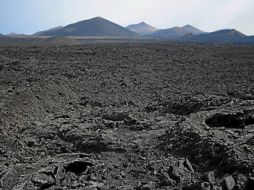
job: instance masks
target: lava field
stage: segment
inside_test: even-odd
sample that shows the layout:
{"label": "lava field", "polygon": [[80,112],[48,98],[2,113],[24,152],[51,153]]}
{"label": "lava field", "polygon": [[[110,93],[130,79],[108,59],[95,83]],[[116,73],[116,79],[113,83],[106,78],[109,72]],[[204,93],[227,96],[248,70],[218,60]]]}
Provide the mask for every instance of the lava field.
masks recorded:
{"label": "lava field", "polygon": [[51,47],[0,47],[0,189],[7,190],[154,190],[254,190],[254,47],[245,45],[199,44],[166,42],[136,43],[99,43],[73,46]]}

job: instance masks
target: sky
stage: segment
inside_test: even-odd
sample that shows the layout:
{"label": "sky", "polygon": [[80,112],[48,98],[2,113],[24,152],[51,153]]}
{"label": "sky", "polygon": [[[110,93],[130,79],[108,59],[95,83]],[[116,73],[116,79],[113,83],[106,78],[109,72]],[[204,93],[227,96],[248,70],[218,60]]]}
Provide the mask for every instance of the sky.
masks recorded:
{"label": "sky", "polygon": [[0,33],[7,34],[13,32],[17,33],[32,34],[39,31],[59,26],[63,26],[83,20],[99,16],[105,18],[123,26],[138,23],[143,21],[158,28],[162,29],[189,24],[194,26],[204,31],[209,32],[221,29],[232,28],[236,29],[248,35],[254,35],[254,0],[0,0]]}

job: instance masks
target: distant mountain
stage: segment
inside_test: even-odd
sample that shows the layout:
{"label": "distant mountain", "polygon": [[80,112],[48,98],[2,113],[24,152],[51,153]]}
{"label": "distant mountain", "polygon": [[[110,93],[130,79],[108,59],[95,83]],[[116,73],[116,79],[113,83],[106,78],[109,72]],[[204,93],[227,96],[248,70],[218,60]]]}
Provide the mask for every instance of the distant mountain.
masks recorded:
{"label": "distant mountain", "polygon": [[62,27],[61,28],[43,32],[40,32],[39,35],[48,36],[97,36],[104,37],[102,36],[109,37],[134,37],[139,36],[138,34],[130,30],[112,22],[100,17],[96,17],[91,19],[82,21]]}
{"label": "distant mountain", "polygon": [[141,35],[147,35],[152,33],[158,30],[158,29],[152,26],[145,23],[146,22],[142,22],[138,24],[135,24],[127,26],[128,29]]}
{"label": "distant mountain", "polygon": [[240,32],[234,29],[224,29],[222,30],[216,31],[214,32],[197,35],[187,35],[182,38],[184,41],[201,42],[211,42],[228,43],[253,43],[254,41],[254,37],[251,36],[247,36]]}
{"label": "distant mountain", "polygon": [[248,40],[252,41],[253,43],[254,41],[254,36],[248,36],[248,38],[247,36]]}
{"label": "distant mountain", "polygon": [[0,36],[4,36],[4,35],[0,33]]}
{"label": "distant mountain", "polygon": [[59,29],[63,28],[63,26],[60,26],[56,27],[43,31],[38,32],[33,35],[43,35],[43,34],[48,32],[52,32]]}
{"label": "distant mountain", "polygon": [[190,25],[185,25],[187,26],[179,27],[174,27],[172,28],[159,30],[149,35],[149,36],[158,38],[173,39],[178,39],[185,36],[186,35],[192,33],[190,34],[196,35],[204,33],[204,32]]}
{"label": "distant mountain", "polygon": [[12,36],[10,37],[21,36],[27,36],[24,34],[20,33],[20,34],[12,32],[12,33],[7,34],[6,36]]}
{"label": "distant mountain", "polygon": [[202,31],[197,28],[190,25],[186,25],[182,27],[184,30],[187,30],[185,31],[194,35],[196,35],[206,33]]}

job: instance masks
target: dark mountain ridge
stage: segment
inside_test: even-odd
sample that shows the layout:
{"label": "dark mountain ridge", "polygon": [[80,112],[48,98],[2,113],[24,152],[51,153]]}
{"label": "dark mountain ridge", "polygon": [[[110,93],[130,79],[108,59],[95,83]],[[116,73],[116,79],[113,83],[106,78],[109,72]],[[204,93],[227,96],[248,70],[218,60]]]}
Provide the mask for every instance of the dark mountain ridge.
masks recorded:
{"label": "dark mountain ridge", "polygon": [[123,27],[119,25],[100,17],[96,17],[88,20],[85,20],[59,28],[60,29],[49,30],[44,32],[40,32],[39,35],[50,36],[96,36],[117,37],[135,37],[139,36],[138,34]]}
{"label": "dark mountain ridge", "polygon": [[254,43],[254,37],[252,36],[247,36],[244,34],[234,29],[222,29],[224,30],[219,30],[214,32],[197,35],[187,35],[182,38],[182,40],[186,41],[197,42],[214,42],[219,43],[217,42],[226,43]]}
{"label": "dark mountain ridge", "polygon": [[33,35],[43,35],[44,33],[56,31],[57,30],[63,28],[63,26],[58,26],[47,30],[38,32]]}
{"label": "dark mountain ridge", "polygon": [[158,30],[158,29],[144,22],[140,22],[142,23],[130,25],[125,28],[127,28],[132,31],[137,33],[141,35],[147,35],[152,33]]}
{"label": "dark mountain ridge", "polygon": [[196,35],[204,33],[204,32],[190,25],[186,25],[182,27],[175,27],[167,29],[162,29],[155,32],[149,35],[149,36],[157,38],[173,39],[177,39],[182,37],[190,33],[193,33],[191,34]]}
{"label": "dark mountain ridge", "polygon": [[[136,38],[151,39],[170,40],[177,41],[192,42],[231,43],[254,43],[254,36],[248,36],[234,29],[226,29],[220,30],[213,32],[208,33],[201,30],[190,25],[186,25],[182,27],[175,27],[167,29],[158,29],[144,22],[127,26],[126,28],[101,17],[96,17],[91,19],[85,20],[65,26],[64,27],[60,26],[47,30],[35,33],[34,35],[40,37],[38,38],[47,36],[50,37],[75,36],[84,37],[115,38],[138,39]],[[9,35],[4,35],[0,34],[1,38],[11,38],[30,37],[13,33]],[[59,41],[63,41],[63,39],[56,39]]]}

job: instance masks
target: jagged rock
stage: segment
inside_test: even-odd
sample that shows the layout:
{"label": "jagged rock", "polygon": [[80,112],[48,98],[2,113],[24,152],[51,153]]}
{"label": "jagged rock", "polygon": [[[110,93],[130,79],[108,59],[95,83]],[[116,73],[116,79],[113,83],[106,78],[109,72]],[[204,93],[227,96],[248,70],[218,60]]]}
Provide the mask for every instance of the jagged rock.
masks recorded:
{"label": "jagged rock", "polygon": [[[25,183],[22,183],[14,187],[13,190],[26,190],[30,190],[30,189],[26,187],[27,183],[28,182],[23,182]],[[27,189],[25,189],[25,188],[26,188]]]}
{"label": "jagged rock", "polygon": [[169,170],[168,171],[169,177],[179,183],[181,181],[182,177],[180,174],[180,170],[179,167],[175,166],[170,166]]}
{"label": "jagged rock", "polygon": [[212,188],[212,190],[222,190],[223,188],[222,187],[217,185],[213,185]]}
{"label": "jagged rock", "polygon": [[201,190],[211,190],[210,184],[208,182],[205,182],[201,183]]}
{"label": "jagged rock", "polygon": [[215,181],[215,175],[213,171],[209,171],[211,172],[207,172],[205,178],[209,183],[214,183]]}
{"label": "jagged rock", "polygon": [[18,180],[18,174],[15,168],[12,168],[6,171],[4,171],[4,173],[0,180],[0,187],[5,190],[12,190],[12,189],[16,184]]}
{"label": "jagged rock", "polygon": [[160,176],[160,183],[162,186],[166,186],[173,185],[175,183],[170,177],[168,173],[163,172]]}
{"label": "jagged rock", "polygon": [[119,126],[119,122],[112,121],[110,120],[103,120],[104,125],[109,128],[117,128]]}
{"label": "jagged rock", "polygon": [[190,171],[194,173],[194,169],[193,169],[192,165],[188,159],[183,159],[185,160],[180,160],[179,163],[179,167],[183,169],[186,168]]}
{"label": "jagged rock", "polygon": [[222,182],[222,186],[227,190],[233,190],[236,184],[234,179],[232,175],[228,175],[230,176],[225,177]]}
{"label": "jagged rock", "polygon": [[[142,184],[138,185],[135,189],[138,190],[151,190],[156,189],[156,184],[153,182],[148,182],[150,183]],[[162,180],[162,184],[160,185],[165,185],[169,184],[167,182],[164,184],[163,182],[163,178]]]}
{"label": "jagged rock", "polygon": [[231,98],[218,96],[214,96],[204,95],[199,94],[194,96],[188,97],[190,96],[183,95],[177,99],[170,99],[159,104],[154,103],[154,102],[147,105],[146,108],[149,111],[161,110],[162,112],[171,113],[179,115],[188,115],[199,111],[206,110],[215,109],[219,107],[230,103],[231,102]]}
{"label": "jagged rock", "polygon": [[34,175],[33,176],[31,180],[31,181],[37,188],[38,189],[44,189],[49,188],[55,184],[56,183],[54,175],[41,172],[39,172]]}
{"label": "jagged rock", "polygon": [[128,113],[124,112],[114,112],[110,114],[106,114],[101,117],[105,120],[116,122],[124,122],[125,125],[129,125],[129,126],[137,124],[137,120],[129,115]]}
{"label": "jagged rock", "polygon": [[240,173],[238,174],[237,175],[235,179],[236,179],[236,188],[242,190],[242,189],[246,189],[248,182],[248,178],[244,175]]}

